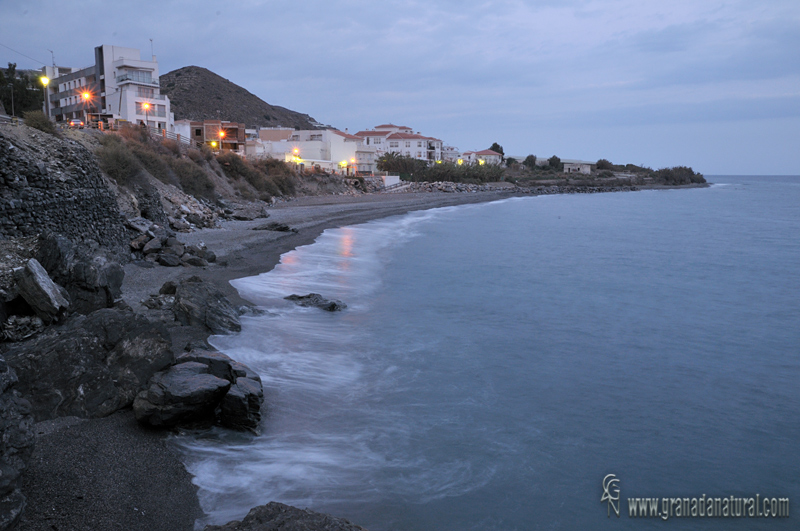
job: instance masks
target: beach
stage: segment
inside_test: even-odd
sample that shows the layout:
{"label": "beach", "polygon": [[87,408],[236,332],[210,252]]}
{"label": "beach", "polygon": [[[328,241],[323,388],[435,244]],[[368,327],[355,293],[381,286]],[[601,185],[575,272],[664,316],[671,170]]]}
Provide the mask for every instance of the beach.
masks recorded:
{"label": "beach", "polygon": [[[27,504],[19,530],[86,529],[193,529],[195,519],[202,514],[191,477],[166,442],[167,434],[138,427],[131,411],[126,410],[102,419],[63,418],[35,424],[36,447],[31,461],[23,476]],[[223,221],[220,227],[179,234],[179,239],[187,244],[205,243],[217,256],[217,261],[205,268],[145,267],[133,261],[125,266],[122,300],[138,312],[150,313],[141,301],[156,293],[165,282],[196,275],[214,283],[237,307],[248,304],[228,282],[233,279],[255,275],[271,270],[279,261],[282,254],[300,246],[310,244],[326,229],[356,224],[418,210],[504,199],[515,194],[502,188],[495,192],[463,193],[382,194],[358,196],[319,196],[299,198],[267,208],[269,216],[248,221]],[[206,340],[208,332],[196,327],[183,327],[172,323],[173,349],[179,354],[187,343]],[[283,223],[296,231],[252,230],[271,222]]]}

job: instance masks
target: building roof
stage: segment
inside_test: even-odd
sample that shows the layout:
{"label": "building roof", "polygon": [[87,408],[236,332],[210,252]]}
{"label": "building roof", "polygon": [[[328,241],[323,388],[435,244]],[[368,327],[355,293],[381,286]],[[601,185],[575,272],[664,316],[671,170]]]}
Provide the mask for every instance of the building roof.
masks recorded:
{"label": "building roof", "polygon": [[364,140],[361,137],[347,133],[342,132],[338,130],[333,129],[329,130],[333,133],[343,137],[349,140],[355,140],[360,141]]}
{"label": "building roof", "polygon": [[382,129],[395,128],[399,129],[412,130],[412,128],[405,126],[399,126],[392,124],[383,124],[381,125],[375,126],[374,129]]}
{"label": "building roof", "polygon": [[356,133],[355,134],[355,135],[360,137],[377,136],[385,136],[391,134],[393,134],[389,131],[360,131]]}
{"label": "building roof", "polygon": [[502,154],[499,153],[489,149],[485,149],[487,150],[482,150],[477,152],[473,152],[477,155],[482,156],[491,156],[493,155],[502,157]]}

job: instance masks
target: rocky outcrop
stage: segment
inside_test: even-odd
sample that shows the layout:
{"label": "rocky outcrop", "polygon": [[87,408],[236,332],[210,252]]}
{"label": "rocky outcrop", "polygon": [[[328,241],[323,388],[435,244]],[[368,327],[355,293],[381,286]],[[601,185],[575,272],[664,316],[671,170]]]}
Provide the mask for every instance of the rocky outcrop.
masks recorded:
{"label": "rocky outcrop", "polygon": [[36,259],[30,259],[24,267],[14,271],[19,294],[42,320],[47,323],[59,320],[69,306],[69,301],[63,296],[59,287],[51,280],[46,271]]}
{"label": "rocky outcrop", "polygon": [[117,299],[121,298],[121,288],[124,278],[124,270],[118,262],[109,259],[99,250],[92,251],[84,246],[77,245],[61,235],[48,230],[40,236],[38,256],[39,260],[55,282],[65,287],[70,297],[71,310],[83,314],[88,314],[99,309],[112,307]]}
{"label": "rocky outcrop", "polygon": [[133,404],[134,413],[139,422],[155,427],[169,427],[198,421],[215,422],[233,429],[255,431],[260,421],[263,398],[263,391],[260,377],[248,367],[216,351],[203,349],[196,349],[180,356],[174,366],[153,376],[147,389],[139,393]]}
{"label": "rocky outcrop", "polygon": [[182,325],[202,326],[215,334],[221,334],[241,331],[241,326],[238,312],[223,294],[210,283],[196,276],[193,276],[183,280],[176,286],[173,310],[176,318]]}
{"label": "rocky outcrop", "polygon": [[34,447],[33,419],[30,413],[30,404],[12,387],[17,381],[17,377],[13,369],[8,366],[4,359],[0,356],[0,531],[12,529],[19,519],[25,506],[25,497],[21,491],[21,474],[29,460]]}
{"label": "rocky outcrop", "polygon": [[19,378],[17,389],[31,401],[33,415],[39,421],[68,415],[86,418],[103,417],[131,404],[138,393],[155,373],[170,365],[174,360],[170,337],[163,325],[151,322],[127,309],[100,309],[86,316],[75,316],[62,326],[52,328],[35,338],[10,346],[5,353],[6,362],[14,368]]}
{"label": "rocky outcrop", "polygon": [[25,126],[17,128],[0,128],[0,236],[9,237],[33,236],[47,229],[57,230],[73,241],[96,241],[108,246],[122,245],[125,238],[125,231],[115,197],[107,185],[93,155],[77,142],[56,137]]}
{"label": "rocky outcrop", "polygon": [[130,247],[133,259],[142,259],[154,262],[167,267],[188,266],[205,267],[216,260],[216,255],[204,246],[186,245],[179,241],[173,231],[164,227],[150,223],[142,218],[128,220],[128,226],[136,231],[136,235],[130,242]]}
{"label": "rocky outcrop", "polygon": [[294,294],[284,298],[287,300],[292,301],[303,307],[316,307],[331,312],[340,311],[348,307],[346,304],[339,300],[330,300],[323,297],[319,294],[311,293],[310,294],[302,296]]}
{"label": "rocky outcrop", "polygon": [[242,521],[234,521],[222,526],[206,526],[204,531],[366,531],[363,527],[353,524],[346,519],[333,517],[328,515],[275,502],[253,508]]}

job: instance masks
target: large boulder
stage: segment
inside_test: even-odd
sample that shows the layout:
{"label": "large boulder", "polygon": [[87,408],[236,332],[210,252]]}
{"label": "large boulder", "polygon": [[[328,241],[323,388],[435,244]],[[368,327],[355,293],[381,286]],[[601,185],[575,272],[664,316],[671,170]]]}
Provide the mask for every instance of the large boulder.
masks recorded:
{"label": "large boulder", "polygon": [[24,267],[15,270],[14,274],[19,294],[43,321],[48,322],[58,321],[70,304],[62,294],[59,288],[50,278],[44,268],[36,259],[31,258]]}
{"label": "large boulder", "polygon": [[292,301],[303,307],[316,307],[331,312],[340,311],[348,307],[346,304],[339,300],[332,299],[330,300],[323,297],[319,294],[311,293],[310,294],[302,296],[294,294],[284,298],[287,300]]}
{"label": "large boulder", "polygon": [[128,309],[100,309],[87,316],[77,316],[63,326],[55,327],[32,339],[12,345],[5,353],[6,360],[16,371],[19,378],[17,389],[31,400],[33,416],[39,421],[64,416],[91,418],[104,417],[117,410],[131,405],[138,392],[146,385],[151,376],[174,362],[170,336],[163,324],[152,322]]}
{"label": "large boulder", "polygon": [[233,429],[256,431],[261,418],[261,409],[263,401],[263,390],[261,380],[255,371],[219,352],[203,348],[197,348],[179,356],[174,366],[153,376],[147,389],[139,394],[134,402],[134,413],[141,423],[156,427],[168,427],[196,421],[214,422]]}
{"label": "large boulder", "polygon": [[175,293],[175,303],[173,309],[176,318],[182,325],[203,326],[215,334],[221,334],[241,331],[241,326],[237,310],[220,291],[211,284],[196,276],[193,276],[183,280],[177,285]]}
{"label": "large boulder", "polygon": [[25,497],[21,491],[21,474],[28,462],[34,447],[33,418],[30,413],[30,404],[21,397],[20,393],[11,387],[17,382],[17,377],[13,369],[8,366],[4,359],[0,356],[0,531],[11,529],[16,525],[25,506]]}
{"label": "large boulder", "polygon": [[241,521],[233,521],[221,526],[206,526],[204,531],[354,531],[367,531],[363,527],[353,524],[346,519],[333,517],[329,515],[305,509],[301,509],[276,502],[271,502],[265,505],[258,506],[250,510],[246,517]]}
{"label": "large boulder", "polygon": [[60,235],[49,231],[39,237],[39,249],[37,257],[54,281],[65,287],[70,296],[71,310],[85,315],[99,309],[112,307],[117,299],[121,298],[121,288],[124,278],[124,270],[120,264],[103,256],[100,252],[77,245]]}
{"label": "large boulder", "polygon": [[207,365],[196,362],[187,362],[174,365],[167,370],[155,374],[150,381],[149,387],[138,395],[133,404],[134,413],[138,421],[156,427],[166,427],[213,417],[216,407],[231,385],[229,381],[209,374]]}

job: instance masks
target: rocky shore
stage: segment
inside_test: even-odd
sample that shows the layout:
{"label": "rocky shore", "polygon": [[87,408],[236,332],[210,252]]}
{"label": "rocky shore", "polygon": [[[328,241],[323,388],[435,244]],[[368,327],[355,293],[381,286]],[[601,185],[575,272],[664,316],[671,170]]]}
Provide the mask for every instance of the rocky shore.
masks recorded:
{"label": "rocky shore", "polygon": [[[266,404],[259,374],[209,347],[207,336],[240,331],[239,316],[255,310],[228,282],[233,279],[260,274],[273,268],[285,252],[313,242],[323,230],[426,209],[490,201],[529,194],[590,193],[636,190],[631,186],[590,186],[564,185],[521,187],[510,184],[413,183],[397,193],[347,193],[299,197],[269,205],[259,202],[218,205],[203,203],[153,179],[131,189],[115,188],[99,169],[83,139],[56,138],[24,128],[10,134],[0,131],[0,418],[0,529],[41,530],[66,529],[192,529],[201,512],[191,477],[165,441],[171,430],[202,430],[215,425],[237,430],[258,431]],[[271,502],[253,509],[243,520],[210,529],[250,530],[283,529],[362,529],[344,520]],[[317,294],[297,294],[296,302],[332,311],[344,308],[342,301],[329,301]]]}

